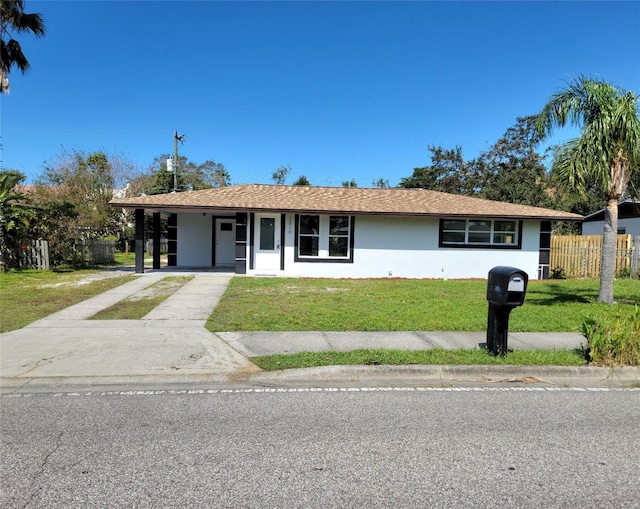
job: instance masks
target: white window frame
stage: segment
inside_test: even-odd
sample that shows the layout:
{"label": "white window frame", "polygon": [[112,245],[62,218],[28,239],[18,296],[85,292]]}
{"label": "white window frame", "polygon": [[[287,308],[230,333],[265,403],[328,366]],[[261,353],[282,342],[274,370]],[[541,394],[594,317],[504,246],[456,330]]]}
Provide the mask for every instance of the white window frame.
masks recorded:
{"label": "white window frame", "polygon": [[[522,239],[522,221],[517,219],[463,218],[443,218],[440,220],[439,247],[491,248],[506,249],[521,249]],[[474,234],[473,225],[479,222],[485,222],[489,223],[489,229],[485,230],[489,237],[489,242],[474,242],[469,240],[470,234]],[[445,221],[455,221],[466,223],[464,229],[445,229]],[[515,237],[514,242],[496,242],[496,235],[512,233]],[[503,222],[514,223],[514,232],[496,229],[496,223],[505,223]],[[444,236],[448,233],[464,234],[464,240],[456,241],[446,241]]]}
{"label": "white window frame", "polygon": [[[296,250],[295,254],[296,261],[352,262],[353,258],[353,244],[352,240],[354,221],[354,217],[342,214],[325,215],[317,214],[300,214],[296,216]],[[317,255],[304,255],[300,253],[301,244],[300,239],[304,237],[318,238],[318,251]],[[330,256],[330,239],[335,237],[346,239],[347,246],[346,255],[342,256]],[[346,230],[347,235],[332,235],[330,231],[331,218],[346,218],[348,222]],[[303,216],[307,216],[318,217],[318,233],[302,233],[301,222]]]}

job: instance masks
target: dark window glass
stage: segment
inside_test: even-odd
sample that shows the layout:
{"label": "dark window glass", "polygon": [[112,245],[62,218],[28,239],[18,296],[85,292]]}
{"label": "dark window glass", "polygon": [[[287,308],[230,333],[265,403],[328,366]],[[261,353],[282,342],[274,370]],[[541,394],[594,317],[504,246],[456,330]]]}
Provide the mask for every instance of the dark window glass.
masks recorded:
{"label": "dark window glass", "polygon": [[513,233],[495,233],[493,239],[494,244],[514,244],[516,241],[515,234]]}
{"label": "dark window glass", "polygon": [[319,235],[320,217],[315,215],[301,215],[299,221],[299,227],[300,231],[299,236],[299,256],[318,256],[319,252]]}
{"label": "dark window glass", "polygon": [[260,250],[269,251],[273,251],[275,248],[275,218],[260,218]]}
{"label": "dark window glass", "polygon": [[471,243],[489,243],[490,241],[490,232],[476,232],[470,231],[468,237],[468,242]]}
{"label": "dark window glass", "polygon": [[441,244],[457,244],[468,245],[472,244],[501,245],[506,246],[518,244],[518,223],[515,221],[495,220],[442,220]]}
{"label": "dark window glass", "polygon": [[465,231],[466,227],[466,221],[464,220],[444,220],[443,223],[443,230],[450,230]]}
{"label": "dark window glass", "polygon": [[330,235],[336,235],[349,236],[349,216],[330,216]]}
{"label": "dark window glass", "polygon": [[517,241],[516,234],[517,226],[515,221],[494,221],[494,232],[493,243],[496,244],[506,244],[504,245],[515,244]]}
{"label": "dark window glass", "polygon": [[461,232],[442,232],[442,238],[443,242],[448,243],[465,243],[465,235],[464,231]]}
{"label": "dark window glass", "polygon": [[348,254],[348,237],[334,236],[329,238],[329,256],[336,257],[346,257]]}
{"label": "dark window glass", "polygon": [[494,231],[499,232],[515,232],[516,230],[516,222],[514,221],[495,221],[494,224]]}
{"label": "dark window glass", "polygon": [[232,231],[232,223],[220,223],[220,227],[221,231]]}
{"label": "dark window glass", "polygon": [[299,256],[318,256],[318,237],[312,236],[301,236],[299,239]]}
{"label": "dark window glass", "polygon": [[491,229],[491,221],[469,221],[469,230],[470,232],[475,231],[473,232],[484,231],[489,232]]}
{"label": "dark window glass", "polygon": [[319,234],[319,216],[301,215],[300,218],[300,234],[317,235]]}

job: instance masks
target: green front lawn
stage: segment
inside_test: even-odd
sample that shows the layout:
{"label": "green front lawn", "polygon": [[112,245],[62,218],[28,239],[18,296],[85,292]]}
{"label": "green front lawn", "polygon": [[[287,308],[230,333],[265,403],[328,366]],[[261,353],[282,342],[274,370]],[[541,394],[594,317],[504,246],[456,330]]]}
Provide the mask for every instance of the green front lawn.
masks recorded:
{"label": "green front lawn", "polygon": [[21,328],[32,322],[45,317],[51,314],[132,280],[135,276],[120,276],[97,279],[92,278],[101,277],[98,271],[83,270],[64,272],[25,270],[0,274],[0,332],[5,332]]}
{"label": "green front lawn", "polygon": [[505,357],[496,357],[483,350],[450,350],[436,349],[412,351],[385,349],[366,349],[353,351],[305,352],[290,354],[252,357],[251,361],[266,371],[323,366],[342,365],[506,365],[521,365],[525,366],[544,365],[581,366],[588,364],[585,358],[580,352],[563,350],[533,351],[522,350],[511,352]]}
{"label": "green front lawn", "polygon": [[[486,281],[452,280],[349,280],[235,277],[207,322],[209,331],[336,331],[434,330],[485,331],[487,318]],[[615,282],[614,293],[619,304],[612,306],[597,303],[599,280],[566,280],[530,281],[524,306],[512,310],[509,327],[510,331],[538,332],[567,331],[579,331],[583,318],[587,315],[612,316],[618,311],[624,315],[632,313],[635,305],[640,305],[640,280],[620,279]]]}

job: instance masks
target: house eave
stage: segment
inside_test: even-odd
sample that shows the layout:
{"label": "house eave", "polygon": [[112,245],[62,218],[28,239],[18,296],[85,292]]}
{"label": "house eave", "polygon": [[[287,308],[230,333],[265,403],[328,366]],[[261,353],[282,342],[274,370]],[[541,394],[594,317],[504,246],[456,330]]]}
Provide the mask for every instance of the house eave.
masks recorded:
{"label": "house eave", "polygon": [[445,218],[498,219],[508,219],[566,221],[582,221],[583,217],[572,215],[568,216],[562,215],[555,216],[539,215],[512,215],[485,213],[463,213],[443,211],[439,212],[428,212],[422,213],[414,212],[364,211],[349,209],[298,209],[284,207],[279,208],[200,206],[165,204],[111,203],[113,207],[128,209],[143,209],[149,212],[171,213],[180,212],[203,213],[224,213],[233,214],[238,212],[255,213],[300,214],[337,215],[371,216],[386,217]]}

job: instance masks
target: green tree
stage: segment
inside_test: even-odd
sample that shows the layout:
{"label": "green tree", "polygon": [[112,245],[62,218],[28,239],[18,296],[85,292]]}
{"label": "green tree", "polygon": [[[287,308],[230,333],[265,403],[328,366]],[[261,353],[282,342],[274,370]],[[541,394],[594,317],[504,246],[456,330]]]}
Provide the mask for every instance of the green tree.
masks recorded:
{"label": "green tree", "polygon": [[553,166],[556,172],[568,186],[583,194],[593,188],[601,188],[606,196],[606,204],[601,261],[601,274],[598,301],[613,304],[613,284],[615,269],[616,241],[618,218],[618,202],[630,190],[638,191],[629,183],[637,182],[640,169],[640,120],[638,114],[638,95],[602,81],[581,76],[551,97],[537,117],[536,128],[540,136],[547,136],[557,127],[562,127],[568,123],[581,127],[580,136],[567,142],[556,151]]}
{"label": "green tree", "polygon": [[482,153],[476,158],[468,161],[464,159],[461,146],[456,146],[453,150],[431,145],[428,148],[431,153],[431,165],[415,169],[410,177],[402,178],[399,187],[410,188],[421,188],[461,195],[476,196],[491,200],[545,207],[551,206],[552,202],[548,176],[544,161],[544,156],[538,153],[536,148],[539,138],[535,126],[536,116],[518,118],[515,125],[508,128],[503,136],[487,151]]}
{"label": "green tree", "polygon": [[[152,195],[170,193],[174,188],[174,173],[167,168],[166,163],[164,163],[155,172],[143,175],[139,179],[135,184],[134,189],[138,190],[138,194],[143,194]],[[181,175],[175,176],[177,189],[183,188]]]}
{"label": "green tree", "polygon": [[372,186],[375,188],[379,188],[383,189],[390,188],[389,179],[379,178],[372,181]]}
{"label": "green tree", "polygon": [[230,181],[230,176],[224,165],[211,160],[208,160],[203,163],[198,165],[193,165],[193,163],[188,163],[189,172],[186,179],[188,190],[195,190],[212,188],[225,187],[229,185]]}
{"label": "green tree", "polygon": [[306,176],[302,175],[291,185],[296,186],[309,186],[311,185],[309,181]]}
{"label": "green tree", "polygon": [[95,152],[88,154],[78,151],[62,156],[52,165],[45,168],[44,174],[39,182],[50,187],[57,200],[67,201],[73,205],[78,215],[78,228],[83,231],[83,235],[88,238],[98,238],[115,233],[118,229],[118,211],[109,205],[116,187],[116,177],[114,173],[112,164],[107,155],[101,152]]}
{"label": "green tree", "polygon": [[277,185],[284,185],[288,176],[291,171],[291,166],[279,166],[272,174],[272,178]]}
{"label": "green tree", "polygon": [[27,200],[26,196],[18,191],[17,186],[26,178],[23,174],[19,172],[11,170],[4,170],[0,172],[0,272],[4,272],[9,266],[11,246],[9,240],[8,232],[14,228],[18,220],[16,216],[24,207],[24,204]]}
{"label": "green tree", "polygon": [[[552,167],[549,177],[549,188],[548,192],[552,202],[551,208],[579,214],[584,216],[602,209],[606,201],[606,196],[602,188],[595,186],[591,186],[582,194],[578,193],[563,180],[562,176],[557,174],[557,169]],[[554,223],[553,232],[562,235],[581,235],[581,223],[573,221]]]}
{"label": "green tree", "polygon": [[552,202],[549,190],[549,178],[544,161],[544,156],[538,152],[539,136],[536,127],[537,116],[517,117],[516,124],[508,128],[503,136],[486,152],[479,155],[477,162],[481,176],[478,196],[486,199],[533,206],[546,207],[551,206]]}
{"label": "green tree", "polygon": [[352,179],[348,181],[342,181],[341,183],[342,187],[349,188],[357,188],[357,182],[353,179]]}
{"label": "green tree", "polygon": [[56,267],[65,264],[80,265],[84,262],[84,258],[80,259],[78,248],[82,243],[82,229],[76,205],[68,200],[62,193],[58,194],[55,189],[51,189],[46,186],[38,186],[34,194],[34,200],[41,205],[37,221],[31,231],[33,237],[47,239],[49,247],[49,259],[51,266]]}
{"label": "green tree", "polygon": [[[188,191],[206,189],[217,187],[224,187],[230,184],[230,175],[223,164],[208,160],[201,164],[197,164],[188,160],[183,156],[179,156],[179,171],[175,177],[178,191]],[[166,153],[155,158],[148,171],[136,176],[131,183],[131,192],[135,194],[146,194],[151,195],[169,193],[174,190],[174,173],[167,167],[167,160],[172,157]]]}
{"label": "green tree", "polygon": [[398,187],[409,188],[420,188],[462,195],[473,195],[477,193],[478,179],[478,172],[475,160],[468,162],[464,160],[461,147],[457,146],[453,149],[445,149],[431,144],[428,149],[431,153],[431,165],[419,168],[414,168],[413,173],[410,177],[402,178]]}
{"label": "green tree", "polygon": [[52,265],[84,263],[84,257],[78,249],[87,240],[120,234],[125,218],[120,210],[109,205],[115,190],[122,188],[133,172],[133,165],[116,155],[108,155],[102,152],[85,153],[80,151],[63,153],[46,166],[33,197],[34,201],[42,207],[37,229],[37,235],[49,241],[51,260]]}
{"label": "green tree", "polygon": [[14,66],[24,73],[30,68],[30,64],[23,52],[20,43],[12,37],[12,33],[20,34],[30,32],[37,37],[43,37],[45,32],[44,23],[39,13],[30,14],[24,13],[24,0],[1,0],[0,5],[0,93],[9,93],[9,81],[8,76]]}

